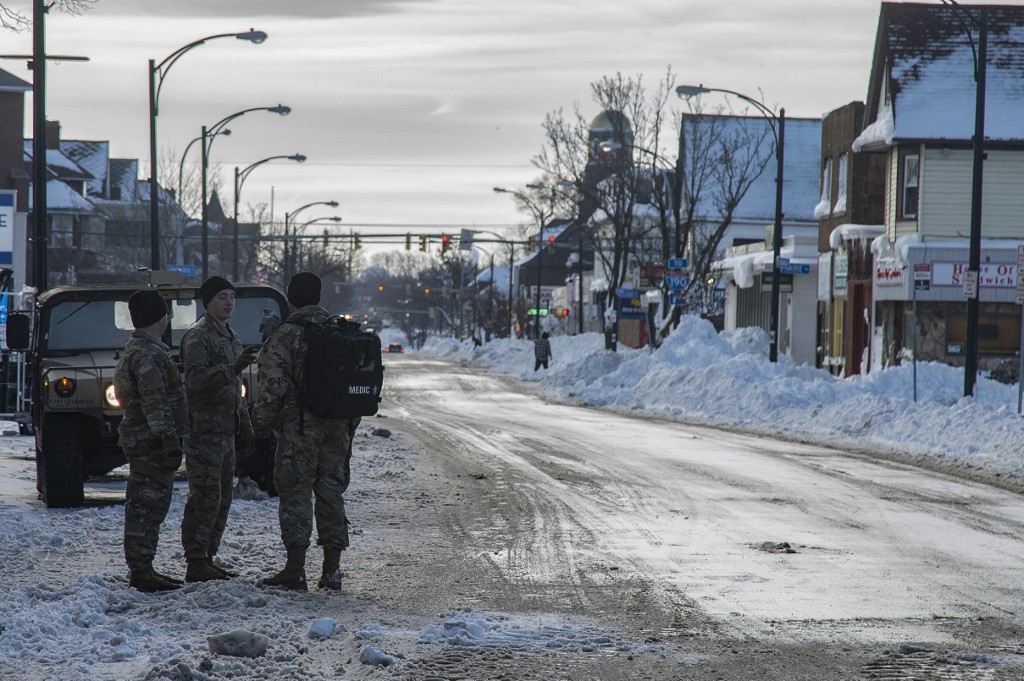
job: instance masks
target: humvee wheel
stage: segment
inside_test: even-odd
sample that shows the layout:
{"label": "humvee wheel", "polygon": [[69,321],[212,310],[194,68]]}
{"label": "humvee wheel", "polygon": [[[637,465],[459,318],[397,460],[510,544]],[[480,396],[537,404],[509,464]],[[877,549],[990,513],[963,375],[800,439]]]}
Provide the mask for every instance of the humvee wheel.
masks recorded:
{"label": "humvee wheel", "polygon": [[84,501],[84,476],[83,472],[81,420],[75,416],[48,414],[42,432],[42,449],[36,449],[37,485],[43,501],[48,508],[81,507]]}

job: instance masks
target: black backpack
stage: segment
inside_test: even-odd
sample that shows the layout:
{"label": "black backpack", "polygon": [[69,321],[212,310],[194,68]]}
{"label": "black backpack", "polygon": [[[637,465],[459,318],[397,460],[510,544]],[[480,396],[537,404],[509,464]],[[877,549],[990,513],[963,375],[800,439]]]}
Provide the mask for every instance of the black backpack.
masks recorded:
{"label": "black backpack", "polygon": [[290,319],[286,322],[304,327],[307,347],[303,373],[303,382],[299,389],[299,403],[302,408],[320,417],[331,419],[349,419],[375,415],[378,411],[384,371],[380,338],[374,333],[361,330],[359,324],[334,315],[325,324],[303,319]]}

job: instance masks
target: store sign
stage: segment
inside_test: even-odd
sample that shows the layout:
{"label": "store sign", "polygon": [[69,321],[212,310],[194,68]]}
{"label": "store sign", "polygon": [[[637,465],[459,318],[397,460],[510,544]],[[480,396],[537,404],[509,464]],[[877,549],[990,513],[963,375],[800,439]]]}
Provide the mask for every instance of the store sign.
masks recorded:
{"label": "store sign", "polygon": [[[793,288],[793,274],[789,273],[780,273],[779,278],[779,292],[786,293],[792,292]],[[761,292],[770,292],[772,287],[773,273],[769,271],[760,274],[761,282],[760,288]]]}
{"label": "store sign", "polygon": [[[978,282],[981,287],[1000,288],[1017,288],[1017,265],[1013,263],[998,262],[981,263]],[[938,287],[944,286],[962,288],[965,284],[968,262],[932,262],[931,285]]]}
{"label": "store sign", "polygon": [[5,191],[0,193],[0,264],[8,265],[13,264],[15,208],[15,191]]}
{"label": "store sign", "polygon": [[877,286],[903,286],[905,277],[903,266],[898,261],[892,260],[877,260],[875,267],[875,275]]}
{"label": "store sign", "polygon": [[930,290],[931,280],[931,263],[915,263],[913,267],[913,286],[915,291],[926,291]]}
{"label": "store sign", "polygon": [[837,294],[841,294],[846,292],[848,284],[848,275],[849,261],[847,253],[844,251],[836,253],[834,261],[833,286],[833,291]]}

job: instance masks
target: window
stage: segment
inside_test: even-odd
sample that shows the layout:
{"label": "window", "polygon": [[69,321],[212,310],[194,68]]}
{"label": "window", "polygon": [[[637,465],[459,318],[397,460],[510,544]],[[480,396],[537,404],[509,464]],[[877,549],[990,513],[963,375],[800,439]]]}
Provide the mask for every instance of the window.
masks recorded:
{"label": "window", "polygon": [[919,156],[915,154],[904,156],[903,173],[902,216],[908,218],[916,217],[918,212],[919,194]]}
{"label": "window", "polygon": [[839,156],[839,162],[837,182],[838,184],[836,200],[832,211],[833,215],[837,216],[845,214],[847,202],[847,194],[848,154],[844,153]]}
{"label": "window", "polygon": [[832,163],[832,159],[826,159],[822,172],[821,190],[821,194],[819,202],[815,207],[813,213],[814,217],[818,219],[826,218],[830,215],[831,207]]}

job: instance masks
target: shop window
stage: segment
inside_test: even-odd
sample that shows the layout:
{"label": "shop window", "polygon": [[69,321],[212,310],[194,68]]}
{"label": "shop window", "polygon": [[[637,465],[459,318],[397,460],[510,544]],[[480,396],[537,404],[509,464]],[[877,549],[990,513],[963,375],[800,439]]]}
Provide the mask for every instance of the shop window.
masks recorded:
{"label": "shop window", "polygon": [[[983,314],[979,316],[978,331],[978,354],[1013,355],[1020,349],[1020,316],[997,314]],[[966,316],[961,314],[948,316],[946,328],[946,354],[955,355],[964,355],[966,339]]]}

